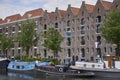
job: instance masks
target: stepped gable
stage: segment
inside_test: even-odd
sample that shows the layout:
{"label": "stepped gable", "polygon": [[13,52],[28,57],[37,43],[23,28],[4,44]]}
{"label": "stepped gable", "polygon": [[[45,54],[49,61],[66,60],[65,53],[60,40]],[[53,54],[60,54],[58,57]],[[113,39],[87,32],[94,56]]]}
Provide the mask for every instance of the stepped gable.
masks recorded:
{"label": "stepped gable", "polygon": [[89,4],[85,4],[86,8],[88,11],[88,12],[92,13],[90,12],[93,12],[94,8],[94,5]]}
{"label": "stepped gable", "polygon": [[6,17],[4,21],[5,23],[8,22],[16,21],[21,19],[21,15],[20,14],[17,14],[13,15]]}
{"label": "stepped gable", "polygon": [[77,16],[79,11],[79,8],[71,7],[71,10],[74,16]]}
{"label": "stepped gable", "polygon": [[3,22],[2,18],[1,20],[0,18],[0,24],[4,23]]}
{"label": "stepped gable", "polygon": [[61,16],[64,17],[66,16],[67,12],[68,11],[62,10],[57,10],[59,11]]}
{"label": "stepped gable", "polygon": [[44,12],[45,11],[41,8],[33,10],[30,11],[28,11],[22,16],[22,20],[23,19],[30,17],[43,16]]}
{"label": "stepped gable", "polygon": [[102,0],[102,3],[105,9],[108,10],[111,8],[112,3],[107,1],[104,1]]}
{"label": "stepped gable", "polygon": [[56,12],[50,12],[52,13],[47,13],[50,20],[54,20],[54,13]]}

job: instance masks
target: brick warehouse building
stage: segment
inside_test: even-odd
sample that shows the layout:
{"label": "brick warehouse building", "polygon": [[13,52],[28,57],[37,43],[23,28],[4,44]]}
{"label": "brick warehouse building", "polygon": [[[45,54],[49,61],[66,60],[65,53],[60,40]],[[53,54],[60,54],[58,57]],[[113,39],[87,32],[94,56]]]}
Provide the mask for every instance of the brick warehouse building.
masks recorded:
{"label": "brick warehouse building", "polygon": [[[109,54],[111,55],[115,55],[115,51],[116,45],[112,44],[108,44],[106,43],[104,38],[101,35],[100,27],[103,25],[103,21],[105,17],[105,15],[109,13],[112,9],[116,9],[116,8],[120,9],[120,0],[114,0],[111,4],[111,2],[104,1],[102,0],[98,0],[95,5],[87,4],[83,1],[81,6],[80,8],[72,7],[69,4],[67,10],[61,10],[57,8],[56,8],[54,12],[47,12],[47,10],[44,11],[43,9],[37,9],[25,12],[23,16],[22,16],[19,14],[12,15],[7,17],[3,20],[4,19],[0,19],[0,33],[3,33],[7,35],[5,36],[17,36],[18,33],[22,31],[20,30],[21,24],[21,22],[25,21],[27,17],[30,19],[31,19],[35,20],[36,24],[36,25],[35,29],[37,33],[46,33],[46,32],[49,27],[53,27],[59,31],[64,38],[64,40],[61,45],[62,49],[62,52],[59,52],[58,55],[58,59],[60,59],[62,63],[66,61],[66,60],[75,61],[83,59],[91,61],[91,60],[95,60],[98,54],[100,55],[100,56]],[[43,37],[42,39],[40,39],[37,45],[32,47],[30,50],[30,57],[34,57],[38,54],[40,54],[41,57],[46,57],[53,58],[53,54],[49,51],[44,50],[44,47],[41,45],[44,41]],[[22,58],[25,54],[20,45],[18,42],[14,42],[14,47],[9,50],[7,50],[8,56],[9,57],[13,56],[17,53],[19,53]],[[2,52],[0,49],[0,54],[1,56]],[[99,42],[99,45],[95,45],[98,44]]]}

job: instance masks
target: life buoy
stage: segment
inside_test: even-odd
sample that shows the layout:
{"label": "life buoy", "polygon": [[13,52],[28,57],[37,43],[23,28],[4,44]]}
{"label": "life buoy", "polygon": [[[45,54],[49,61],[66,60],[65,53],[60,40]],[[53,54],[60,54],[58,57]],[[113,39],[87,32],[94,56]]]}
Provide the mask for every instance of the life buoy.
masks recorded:
{"label": "life buoy", "polygon": [[63,72],[63,68],[59,68],[59,71],[62,72]]}

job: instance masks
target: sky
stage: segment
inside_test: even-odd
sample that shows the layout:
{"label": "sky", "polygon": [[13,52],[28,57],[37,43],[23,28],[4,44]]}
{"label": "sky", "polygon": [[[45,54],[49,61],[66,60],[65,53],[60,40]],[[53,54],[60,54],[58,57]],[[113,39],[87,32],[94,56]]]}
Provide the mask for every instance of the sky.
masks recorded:
{"label": "sky", "polygon": [[[75,7],[80,8],[82,1],[84,1],[88,4],[92,4],[95,5],[97,0],[0,0],[0,18],[4,19],[5,17],[16,14],[21,14],[21,17],[25,12],[36,9],[41,8],[44,10],[47,10],[48,12],[55,11],[55,8],[58,7],[59,9],[66,10],[68,6],[68,4],[71,4],[72,7]],[[108,1],[112,2],[114,0],[105,0]]]}

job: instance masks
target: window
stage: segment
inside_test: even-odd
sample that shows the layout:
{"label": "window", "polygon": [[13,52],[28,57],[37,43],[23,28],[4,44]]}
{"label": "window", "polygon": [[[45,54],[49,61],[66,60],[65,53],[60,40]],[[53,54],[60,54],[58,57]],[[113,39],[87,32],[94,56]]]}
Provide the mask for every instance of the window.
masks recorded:
{"label": "window", "polygon": [[2,33],[2,29],[0,27],[0,33]]}
{"label": "window", "polygon": [[12,27],[12,31],[15,31],[15,27]]}
{"label": "window", "polygon": [[37,53],[37,49],[34,49],[34,55],[35,57]]}
{"label": "window", "polygon": [[67,45],[70,46],[71,44],[71,39],[69,38],[67,38]]}
{"label": "window", "polygon": [[70,20],[67,21],[67,26],[70,27]]}
{"label": "window", "polygon": [[81,34],[85,34],[85,27],[83,25],[81,28]]}
{"label": "window", "polygon": [[71,57],[71,51],[72,50],[68,49],[68,57]]}
{"label": "window", "polygon": [[17,69],[20,69],[20,66],[16,66]]}
{"label": "window", "polygon": [[47,52],[44,48],[44,57],[47,57]]}
{"label": "window", "polygon": [[8,32],[8,27],[6,27],[6,32]]}
{"label": "window", "polygon": [[46,30],[47,29],[47,25],[45,24],[44,26],[44,30]]}
{"label": "window", "polygon": [[81,49],[82,57],[85,57],[85,49],[83,48]]}
{"label": "window", "polygon": [[101,21],[101,16],[97,16],[96,19],[96,23],[100,23]]}
{"label": "window", "polygon": [[100,28],[100,24],[97,24],[96,33],[100,33],[101,32]]}
{"label": "window", "polygon": [[21,50],[19,49],[18,49],[18,50],[19,55]]}
{"label": "window", "polygon": [[55,28],[58,28],[58,23],[55,23]]}
{"label": "window", "polygon": [[14,50],[12,50],[12,56],[14,56]]}
{"label": "window", "polygon": [[81,38],[81,45],[85,45],[85,40],[83,35]]}
{"label": "window", "polygon": [[85,19],[83,17],[81,20],[81,25],[84,25],[85,23]]}
{"label": "window", "polygon": [[106,52],[106,47],[104,47],[104,51]]}
{"label": "window", "polygon": [[97,36],[97,41],[99,46],[101,43],[101,36]]}

